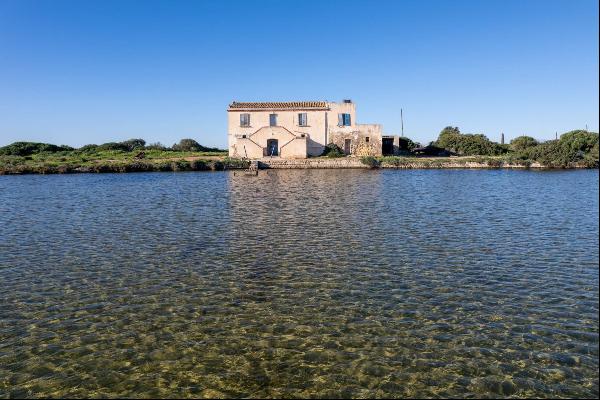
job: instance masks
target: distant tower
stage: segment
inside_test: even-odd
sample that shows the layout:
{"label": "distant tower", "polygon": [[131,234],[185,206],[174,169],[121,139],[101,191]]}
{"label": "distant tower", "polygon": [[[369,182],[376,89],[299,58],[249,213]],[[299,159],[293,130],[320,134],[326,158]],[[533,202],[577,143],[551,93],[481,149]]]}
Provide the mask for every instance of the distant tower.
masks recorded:
{"label": "distant tower", "polygon": [[401,107],[401,136],[404,137],[404,133],[403,116],[403,110]]}
{"label": "distant tower", "polygon": [[558,135],[556,130],[555,135],[555,140],[558,140]]}
{"label": "distant tower", "polygon": [[501,133],[501,143],[503,146],[505,142],[504,137],[504,133]]}

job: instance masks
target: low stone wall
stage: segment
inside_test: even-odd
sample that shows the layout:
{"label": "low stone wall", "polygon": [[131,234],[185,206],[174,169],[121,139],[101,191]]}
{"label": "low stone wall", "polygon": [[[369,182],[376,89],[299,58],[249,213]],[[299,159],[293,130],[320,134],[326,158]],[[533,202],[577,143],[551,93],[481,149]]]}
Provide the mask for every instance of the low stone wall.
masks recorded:
{"label": "low stone wall", "polygon": [[[367,169],[371,167],[362,163],[360,158],[350,157],[346,158],[333,158],[329,159],[325,158],[299,159],[265,158],[257,160],[260,169],[354,169],[358,168]],[[520,164],[513,164],[501,161],[493,165],[484,162],[464,161],[460,161],[448,159],[443,160],[431,159],[424,159],[416,161],[404,161],[396,165],[385,163],[380,164],[377,168],[394,169],[492,169],[503,168],[514,169],[537,168],[546,168],[537,162],[530,165]]]}
{"label": "low stone wall", "polygon": [[331,169],[354,168],[370,168],[364,164],[357,158],[346,158],[316,159],[292,159],[270,158],[265,158],[258,160],[259,169]]}
{"label": "low stone wall", "polygon": [[496,169],[500,168],[509,169],[543,168],[547,168],[538,163],[531,163],[530,165],[506,163],[507,162],[502,162],[497,165],[491,165],[486,163],[474,162],[463,162],[441,161],[436,161],[432,162],[408,162],[403,164],[397,165],[383,164],[378,167],[380,168],[393,169]]}

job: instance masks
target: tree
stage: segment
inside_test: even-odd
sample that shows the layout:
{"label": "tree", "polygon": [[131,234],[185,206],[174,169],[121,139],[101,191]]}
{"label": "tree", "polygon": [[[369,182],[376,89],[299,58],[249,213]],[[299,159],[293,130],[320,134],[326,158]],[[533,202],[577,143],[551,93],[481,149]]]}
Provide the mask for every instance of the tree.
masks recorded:
{"label": "tree", "polygon": [[188,139],[182,139],[178,144],[174,144],[171,148],[175,151],[202,151],[203,147],[199,143],[192,139],[186,138]]}
{"label": "tree", "polygon": [[528,136],[520,136],[516,138],[515,138],[510,142],[510,146],[511,150],[515,151],[519,151],[530,147],[536,146],[540,143],[537,140],[532,137]]}
{"label": "tree", "polygon": [[146,143],[144,139],[130,139],[125,141],[121,142],[127,149],[127,151],[133,151],[139,149],[143,149]]}
{"label": "tree", "polygon": [[447,126],[440,132],[440,136],[444,135],[453,134],[460,135],[461,133],[459,128],[457,127]]}
{"label": "tree", "polygon": [[399,150],[412,152],[415,148],[419,147],[417,143],[414,142],[414,141],[407,137],[399,137]]}
{"label": "tree", "polygon": [[575,163],[581,163],[589,167],[598,167],[598,146],[599,138],[598,133],[590,132],[582,130],[574,130],[561,135],[560,139],[548,141],[534,146],[525,148],[519,151],[515,152],[515,158],[522,160],[531,160],[536,161],[545,166],[552,167],[567,167]]}
{"label": "tree", "polygon": [[449,152],[460,155],[499,155],[504,153],[508,150],[500,144],[492,142],[484,134],[461,134],[459,128],[448,126],[441,131],[437,141],[431,144],[435,147],[443,149]]}

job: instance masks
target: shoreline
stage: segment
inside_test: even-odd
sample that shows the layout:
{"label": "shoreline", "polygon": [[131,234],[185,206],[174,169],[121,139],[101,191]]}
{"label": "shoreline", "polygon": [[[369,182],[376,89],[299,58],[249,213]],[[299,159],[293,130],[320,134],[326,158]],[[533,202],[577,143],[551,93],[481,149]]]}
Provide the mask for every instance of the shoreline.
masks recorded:
{"label": "shoreline", "polygon": [[185,157],[171,159],[149,160],[96,160],[95,164],[81,165],[66,164],[58,165],[17,165],[12,168],[6,168],[0,169],[0,175],[61,174],[100,173],[164,172],[199,171],[246,170],[252,163],[258,170],[275,169],[527,169],[544,170],[579,169],[599,169],[579,163],[575,163],[565,167],[546,166],[536,162],[510,162],[500,158],[486,157],[419,157],[367,158],[367,160],[356,157],[332,158],[325,157],[301,159],[263,158],[256,160],[231,159],[226,157]]}
{"label": "shoreline", "polygon": [[[439,158],[417,158],[413,157],[401,158],[396,159],[394,164],[384,161],[378,161],[374,164],[368,164],[356,157],[349,157],[347,158],[336,158],[328,159],[324,158],[306,159],[271,159],[265,158],[257,160],[259,169],[516,169],[526,169],[530,168],[537,169],[564,169],[558,168],[547,167],[537,163],[526,164],[510,163],[502,160],[492,159],[485,161],[478,161],[471,157]],[[578,165],[567,168],[569,169],[578,169],[585,168],[585,166]]]}

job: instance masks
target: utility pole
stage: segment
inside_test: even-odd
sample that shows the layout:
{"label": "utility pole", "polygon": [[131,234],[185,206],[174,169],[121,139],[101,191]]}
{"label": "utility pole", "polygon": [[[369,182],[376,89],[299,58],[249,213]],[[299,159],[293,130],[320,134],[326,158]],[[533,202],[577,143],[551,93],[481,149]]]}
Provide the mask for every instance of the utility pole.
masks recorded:
{"label": "utility pole", "polygon": [[401,107],[401,136],[404,137],[404,133],[403,120],[403,110]]}

